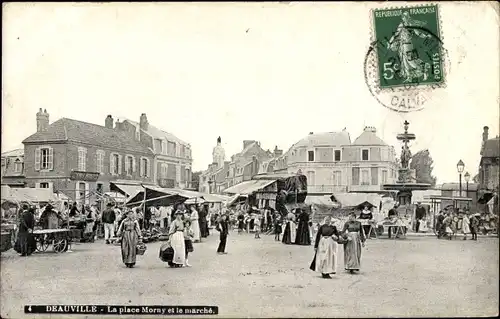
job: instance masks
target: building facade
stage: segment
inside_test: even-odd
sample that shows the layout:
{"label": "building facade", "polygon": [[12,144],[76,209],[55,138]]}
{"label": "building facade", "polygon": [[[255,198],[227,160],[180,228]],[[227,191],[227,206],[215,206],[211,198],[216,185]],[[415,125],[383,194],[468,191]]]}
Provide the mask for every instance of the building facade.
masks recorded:
{"label": "building facade", "polygon": [[499,166],[500,168],[500,140],[498,136],[492,139],[489,139],[489,129],[486,125],[483,129],[483,133],[482,144],[480,153],[481,157],[479,168],[479,180],[480,188],[484,190],[497,191],[499,187],[500,173]]}
{"label": "building facade", "polygon": [[110,182],[118,180],[124,180],[150,184],[154,183],[153,165],[154,161],[153,150],[122,131],[112,128],[113,120],[111,116],[106,117],[104,126],[63,118],[49,125],[49,114],[41,109],[37,116],[37,132],[24,140],[24,168],[27,187],[51,188],[55,192],[62,192],[71,199],[83,203],[88,203],[98,200],[98,195],[110,191]]}
{"label": "building facade", "polygon": [[149,123],[146,114],[141,114],[139,123],[125,118],[122,122],[117,121],[115,129],[125,132],[145,145],[154,152],[153,176],[155,183],[162,187],[173,188],[190,188],[192,177],[192,153],[190,144],[178,138],[172,134],[162,130],[154,126]]}
{"label": "building facade", "polygon": [[11,187],[25,187],[24,164],[24,149],[17,149],[11,151],[5,152],[1,154],[1,185],[7,185]]}
{"label": "building facade", "polygon": [[313,134],[311,133],[296,143],[284,154],[261,164],[260,173],[277,173],[302,174],[307,177],[308,185],[308,194],[329,194],[337,192],[374,192],[381,191],[384,184],[393,183],[397,180],[397,171],[398,167],[394,147],[388,145],[376,135],[376,129],[372,127],[365,127],[364,132],[352,142],[349,133],[345,131]]}
{"label": "building facade", "polygon": [[204,172],[200,174],[199,188],[200,192],[209,193],[222,193],[227,188],[248,180],[252,179],[253,176],[257,175],[259,171],[260,163],[267,161],[273,157],[273,153],[268,150],[264,150],[258,141],[252,140],[244,140],[242,151],[231,156],[231,161],[225,161],[225,152],[222,146],[220,136],[213,150],[213,161]]}

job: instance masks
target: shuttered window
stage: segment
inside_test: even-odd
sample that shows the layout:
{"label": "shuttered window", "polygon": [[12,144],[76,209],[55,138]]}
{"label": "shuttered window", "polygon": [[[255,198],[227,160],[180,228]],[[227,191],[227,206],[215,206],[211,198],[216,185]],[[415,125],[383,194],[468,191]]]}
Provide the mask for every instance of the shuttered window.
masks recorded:
{"label": "shuttered window", "polygon": [[371,177],[372,185],[378,185],[379,181],[378,175],[379,169],[376,167],[372,167],[371,170]]}
{"label": "shuttered window", "polygon": [[359,185],[360,181],[360,168],[358,167],[353,167],[352,170],[352,185]]}
{"label": "shuttered window", "polygon": [[86,171],[86,161],[87,149],[82,147],[79,147],[78,150],[78,170],[81,171]]}
{"label": "shuttered window", "polygon": [[98,150],[96,153],[96,168],[98,173],[104,174],[104,160],[105,152],[102,150]]}
{"label": "shuttered window", "polygon": [[45,170],[53,170],[53,148],[51,147],[44,147],[42,148],[37,148],[35,151],[35,169],[36,171]]}

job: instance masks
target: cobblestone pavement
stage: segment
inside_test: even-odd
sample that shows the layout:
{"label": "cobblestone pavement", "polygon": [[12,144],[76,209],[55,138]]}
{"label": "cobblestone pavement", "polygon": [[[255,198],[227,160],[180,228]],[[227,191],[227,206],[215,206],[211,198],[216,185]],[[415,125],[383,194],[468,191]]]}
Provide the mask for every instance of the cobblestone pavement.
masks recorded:
{"label": "cobblestone pavement", "polygon": [[[24,304],[106,304],[219,305],[219,317],[282,317],[425,316],[493,316],[498,314],[499,286],[499,261],[498,238],[482,238],[478,241],[440,240],[430,237],[410,237],[404,240],[369,240],[362,256],[362,269],[359,274],[351,275],[341,271],[331,280],[326,280],[308,269],[313,253],[313,247],[287,246],[273,240],[273,236],[264,236],[260,239],[234,233],[228,239],[228,255],[216,255],[217,237],[212,235],[202,243],[195,244],[195,250],[190,259],[193,268],[170,269],[158,259],[159,243],[150,243],[145,256],[139,256],[136,268],[128,269],[121,262],[119,247],[99,243],[74,245],[72,253],[58,254],[50,253],[38,254],[25,258],[20,257],[12,250],[2,254],[1,265],[1,315],[5,318],[21,318]],[[343,270],[343,249],[340,247],[339,269]]]}

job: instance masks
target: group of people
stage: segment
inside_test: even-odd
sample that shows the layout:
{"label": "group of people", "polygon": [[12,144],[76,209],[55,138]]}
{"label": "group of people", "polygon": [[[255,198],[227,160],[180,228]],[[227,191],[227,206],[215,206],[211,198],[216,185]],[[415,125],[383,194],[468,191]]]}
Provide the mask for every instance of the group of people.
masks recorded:
{"label": "group of people", "polygon": [[260,238],[260,232],[266,232],[273,230],[274,221],[276,217],[276,213],[273,208],[268,207],[261,210],[253,206],[246,210],[244,206],[238,206],[236,209],[238,233],[241,234],[244,232],[249,233],[253,232],[255,234],[255,238]]}
{"label": "group of people", "polygon": [[336,274],[337,270],[338,250],[339,243],[344,246],[344,268],[352,274],[360,270],[362,248],[365,244],[366,238],[362,225],[356,218],[356,212],[349,213],[349,219],[344,224],[342,231],[339,231],[330,216],[325,217],[317,232],[314,247],[315,251],[315,255],[310,266],[311,270],[321,273],[323,278],[330,279],[332,274]]}
{"label": "group of people", "polygon": [[454,209],[439,212],[436,221],[437,238],[442,238],[451,239],[459,234],[463,236],[463,240],[467,240],[468,234],[471,234],[471,240],[477,240],[477,236],[479,225],[479,220],[480,214],[478,213],[473,214],[466,210],[454,208]]}
{"label": "group of people", "polygon": [[[209,236],[209,232],[207,216],[203,208],[196,205],[187,206],[181,203],[174,208],[168,222],[168,239],[167,243],[161,246],[159,256],[162,261],[166,262],[169,266],[174,268],[185,267],[191,267],[188,261],[188,257],[190,253],[194,252],[194,247],[193,243],[200,243],[202,238]],[[136,262],[138,245],[142,244],[143,235],[141,229],[143,230],[137,216],[137,212],[132,209],[126,212],[126,217],[121,221],[117,233],[121,244],[122,262],[129,268],[133,268]],[[225,248],[229,231],[229,227],[227,215],[222,215],[217,222],[216,230],[220,232],[220,242],[217,252],[220,254],[225,254]],[[103,221],[111,226],[113,218],[107,219],[106,215],[113,216],[113,211],[111,208],[103,212]],[[201,208],[200,213],[197,208]]]}
{"label": "group of people", "polygon": [[[298,208],[293,212],[287,213],[285,227],[283,232],[283,236],[282,243],[290,245],[290,244],[303,245],[311,245],[311,232],[312,222],[310,222],[310,218],[308,213],[304,210]],[[276,231],[280,231],[279,227]]]}
{"label": "group of people", "polygon": [[[188,261],[188,255],[194,251],[193,242],[200,242],[195,240],[201,236],[198,211],[194,205],[190,206],[189,210],[183,205],[179,205],[174,212],[174,218],[170,225],[168,233],[168,242],[161,246],[159,256],[162,261],[167,262],[169,266],[174,268],[185,267],[191,267]],[[224,213],[216,222],[216,229],[220,234],[220,242],[217,251],[218,254],[226,254],[225,249],[229,229],[228,216]],[[208,226],[205,231],[208,232]],[[202,223],[204,228],[205,223]]]}

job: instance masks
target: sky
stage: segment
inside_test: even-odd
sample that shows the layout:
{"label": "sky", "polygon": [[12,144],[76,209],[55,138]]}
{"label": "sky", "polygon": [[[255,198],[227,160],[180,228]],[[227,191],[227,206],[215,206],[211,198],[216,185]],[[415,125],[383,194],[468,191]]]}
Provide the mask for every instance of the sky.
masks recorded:
{"label": "sky", "polygon": [[403,130],[402,123],[407,119],[418,140],[411,143],[412,153],[428,148],[434,161],[434,175],[438,177],[438,183],[459,181],[455,163],[462,159],[472,176],[477,173],[483,126],[490,126],[490,138],[499,134],[499,7],[493,3],[440,3],[441,25],[443,45],[448,52],[449,73],[446,77],[447,87],[426,93],[428,99],[423,110],[410,113],[397,113],[379,104],[370,93],[364,79],[364,59],[369,47],[371,35],[370,8],[394,6],[394,3],[345,3],[172,3],[168,4],[148,3],[73,4],[69,3],[11,3],[3,5],[2,50],[2,152],[23,146],[21,141],[36,131],[36,112],[43,107],[50,115],[50,123],[64,117],[103,125],[106,116],[139,120],[141,113],[146,113],[150,123],[190,143],[192,147],[194,171],[205,169],[212,160],[212,149],[220,135],[228,158],[242,149],[243,140],[259,140],[264,149],[287,149],[310,132],[330,132],[348,129],[352,141],[362,133],[364,126],[375,126],[379,136],[398,150],[401,146],[394,136]]}

